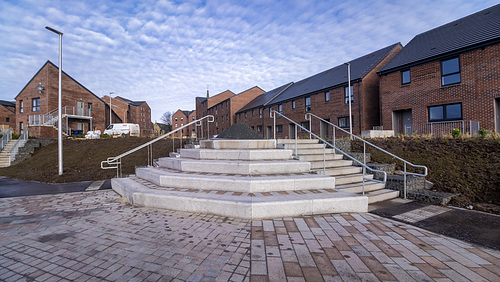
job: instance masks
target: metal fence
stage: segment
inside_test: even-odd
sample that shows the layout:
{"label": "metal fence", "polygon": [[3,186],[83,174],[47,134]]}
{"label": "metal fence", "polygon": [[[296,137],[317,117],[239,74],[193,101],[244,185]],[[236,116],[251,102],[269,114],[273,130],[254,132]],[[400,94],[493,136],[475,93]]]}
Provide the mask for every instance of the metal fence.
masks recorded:
{"label": "metal fence", "polygon": [[468,134],[472,136],[478,136],[478,132],[480,128],[480,121],[452,121],[450,122],[437,122],[424,124],[413,126],[409,126],[405,128],[405,134],[410,135],[416,134],[419,135],[429,135],[437,136],[450,135],[454,129],[459,129],[462,134]]}

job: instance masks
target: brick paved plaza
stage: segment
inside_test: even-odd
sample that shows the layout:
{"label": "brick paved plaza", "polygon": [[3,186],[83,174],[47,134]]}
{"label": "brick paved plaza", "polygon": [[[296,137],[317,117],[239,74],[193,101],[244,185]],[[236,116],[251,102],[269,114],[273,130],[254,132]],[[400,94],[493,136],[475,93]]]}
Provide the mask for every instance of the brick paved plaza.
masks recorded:
{"label": "brick paved plaza", "polygon": [[111,190],[88,192],[0,199],[0,281],[229,281],[414,281],[500,281],[500,252],[473,245],[370,214],[343,214],[251,221],[207,215],[134,207],[125,203]]}

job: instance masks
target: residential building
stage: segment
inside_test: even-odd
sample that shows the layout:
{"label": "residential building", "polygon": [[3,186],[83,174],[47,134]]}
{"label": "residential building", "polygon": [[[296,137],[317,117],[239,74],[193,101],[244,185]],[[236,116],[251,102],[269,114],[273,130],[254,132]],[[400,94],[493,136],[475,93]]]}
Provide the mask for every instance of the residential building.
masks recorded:
{"label": "residential building", "polygon": [[[214,105],[226,99],[236,95],[236,94],[229,90],[227,90],[210,97],[208,89],[206,97],[196,97],[195,101],[196,105],[196,119],[199,119],[203,117],[207,116],[208,112],[207,110]],[[196,128],[197,136],[201,138],[207,138],[207,128],[214,125],[208,125],[206,121],[199,125],[201,126]]]}
{"label": "residential building", "polygon": [[172,127],[171,124],[166,124],[155,122],[153,126],[153,135],[154,137],[158,137],[163,135],[171,131]]}
{"label": "residential building", "polygon": [[384,129],[393,129],[396,133],[405,134],[417,133],[422,134],[434,133],[450,133],[452,128],[458,128],[467,132],[473,132],[480,127],[500,133],[500,4],[417,35],[390,61],[380,71],[381,123]]}
{"label": "residential building", "polygon": [[[376,72],[395,55],[402,47],[400,43],[396,43],[356,59],[350,61],[350,86],[351,95],[349,95],[348,82],[348,68],[345,63],[297,82],[292,82],[281,86],[258,97],[237,112],[237,122],[246,124],[266,138],[273,138],[273,120],[270,116],[271,109],[281,112],[282,114],[305,127],[309,127],[309,122],[305,120],[305,113],[311,113],[345,129],[349,130],[349,122],[352,118],[352,128],[354,134],[360,134],[362,130],[368,130],[380,125],[379,112],[379,78]],[[277,118],[276,138],[295,138],[295,126],[284,118]],[[312,125],[312,131],[320,133],[322,137],[331,137],[333,129],[325,123],[315,122]],[[351,97],[351,119],[349,117],[349,97]]]}
{"label": "residential building", "polygon": [[[190,111],[182,110],[178,109],[172,116],[172,130],[175,130],[187,124],[196,120],[196,110]],[[193,124],[183,129],[182,128],[180,132],[174,134],[174,136],[178,137],[182,136],[184,138],[196,138],[196,124]]]}
{"label": "residential building", "polygon": [[[16,102],[16,132],[20,132],[29,126],[29,134],[32,136],[43,137],[57,137],[58,90],[59,74],[58,67],[48,60],[29,81],[15,98]],[[84,133],[89,130],[99,130],[104,131],[105,127],[109,124],[109,106],[101,99],[73,78],[63,71],[62,74],[62,114],[63,118],[62,125],[63,133],[66,135],[77,133]],[[116,118],[116,114],[112,115]]]}
{"label": "residential building", "polygon": [[214,115],[214,122],[210,125],[209,136],[217,135],[221,133],[235,123],[236,118],[235,113],[254,99],[265,92],[264,90],[257,86],[253,87],[219,102],[220,103],[215,104],[207,109],[207,115]]}
{"label": "residential building", "polygon": [[152,134],[151,121],[151,110],[149,106],[146,101],[134,101],[124,98],[120,96],[112,97],[107,95],[102,98],[105,102],[110,104],[112,109],[116,114],[119,119],[118,123],[132,123],[139,124],[141,132],[141,136],[149,136]]}
{"label": "residential building", "polygon": [[15,107],[16,103],[15,102],[0,100],[0,132],[4,132],[10,128],[14,128],[15,130],[16,124],[16,114]]}

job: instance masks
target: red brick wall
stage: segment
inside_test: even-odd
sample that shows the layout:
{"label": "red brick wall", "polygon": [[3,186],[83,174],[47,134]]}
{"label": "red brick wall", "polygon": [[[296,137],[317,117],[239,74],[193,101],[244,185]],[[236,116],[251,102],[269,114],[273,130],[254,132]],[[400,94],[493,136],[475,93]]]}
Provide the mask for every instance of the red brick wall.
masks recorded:
{"label": "red brick wall", "polygon": [[[22,122],[25,129],[28,125],[28,116],[31,115],[45,114],[58,108],[58,68],[51,63],[47,63],[42,68],[32,79],[20,93],[16,98],[16,131],[19,132],[20,122]],[[104,131],[107,121],[105,113],[107,112],[105,103],[92,93],[63,72],[62,77],[62,101],[63,109],[65,106],[72,107],[76,107],[77,101],[83,101],[85,111],[88,107],[88,103],[92,103],[92,129]],[[32,98],[40,98],[40,112],[32,112]],[[40,93],[35,87],[40,83],[45,87],[44,91]],[[23,113],[20,113],[20,100],[24,101]],[[86,121],[84,126],[85,131],[89,130],[90,122]],[[47,132],[43,130],[38,130],[41,134]],[[42,137],[54,137],[52,136],[34,135]]]}
{"label": "red brick wall", "polygon": [[[185,116],[183,112],[179,109],[172,115],[172,130],[175,130],[179,128],[188,123],[188,117]],[[173,135],[176,137],[180,137],[182,133],[182,136],[187,136],[189,135],[189,131],[187,129],[183,129],[182,132],[178,132]]]}
{"label": "red brick wall", "polygon": [[13,128],[15,131],[16,125],[16,117],[15,108],[11,107],[7,107],[0,105],[0,129],[4,129],[6,130],[9,128]]}
{"label": "red brick wall", "polygon": [[399,71],[381,76],[380,86],[381,100],[381,118],[384,129],[393,129],[392,115],[395,110],[411,109],[414,128],[428,123],[428,106],[462,102],[462,113],[464,121],[480,121],[480,126],[489,130],[494,130],[495,123],[494,110],[494,100],[500,96],[500,44],[491,46],[467,52],[460,54],[461,84],[446,86],[441,86],[441,71],[440,60],[434,61],[417,66],[411,67],[411,84],[401,86],[401,75]]}

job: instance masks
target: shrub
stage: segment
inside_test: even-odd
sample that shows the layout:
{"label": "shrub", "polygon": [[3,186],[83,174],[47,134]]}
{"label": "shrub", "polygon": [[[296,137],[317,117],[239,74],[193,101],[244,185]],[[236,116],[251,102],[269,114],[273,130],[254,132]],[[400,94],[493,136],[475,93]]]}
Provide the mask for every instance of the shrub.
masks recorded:
{"label": "shrub", "polygon": [[457,138],[460,137],[461,133],[460,129],[456,128],[454,129],[453,129],[451,133],[453,137],[453,138]]}
{"label": "shrub", "polygon": [[102,139],[108,139],[112,138],[112,136],[107,134],[101,134],[100,137]]}
{"label": "shrub", "polygon": [[483,138],[487,137],[487,136],[489,133],[486,129],[482,128],[480,128],[478,132],[481,138]]}

